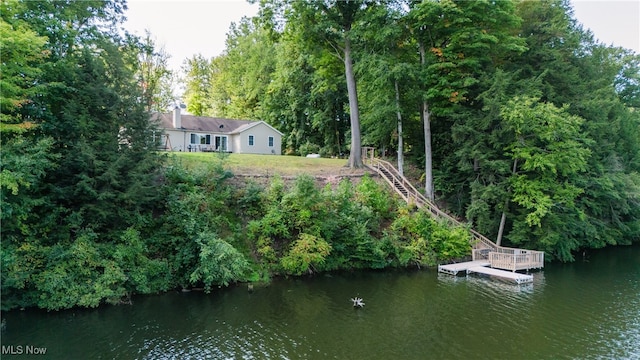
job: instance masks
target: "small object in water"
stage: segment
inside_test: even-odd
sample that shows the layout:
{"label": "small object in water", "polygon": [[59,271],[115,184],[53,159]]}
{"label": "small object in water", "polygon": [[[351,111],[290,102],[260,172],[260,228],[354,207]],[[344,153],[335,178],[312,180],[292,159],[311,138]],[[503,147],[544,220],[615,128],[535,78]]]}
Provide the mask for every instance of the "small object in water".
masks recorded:
{"label": "small object in water", "polygon": [[355,297],[355,298],[350,299],[353,303],[354,308],[360,308],[364,307],[365,303],[364,303],[362,298]]}
{"label": "small object in water", "polygon": [[251,293],[254,291],[254,285],[252,284],[248,284],[248,292]]}

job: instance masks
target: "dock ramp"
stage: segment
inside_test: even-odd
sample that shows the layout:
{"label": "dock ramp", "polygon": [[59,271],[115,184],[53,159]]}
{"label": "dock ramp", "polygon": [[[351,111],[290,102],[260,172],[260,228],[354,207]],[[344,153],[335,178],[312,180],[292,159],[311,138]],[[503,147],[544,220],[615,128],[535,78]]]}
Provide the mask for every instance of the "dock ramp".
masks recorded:
{"label": "dock ramp", "polygon": [[522,284],[529,283],[533,282],[533,275],[528,274],[524,274],[487,267],[479,266],[466,269],[467,274],[472,273],[479,273],[487,275],[515,281],[518,284]]}

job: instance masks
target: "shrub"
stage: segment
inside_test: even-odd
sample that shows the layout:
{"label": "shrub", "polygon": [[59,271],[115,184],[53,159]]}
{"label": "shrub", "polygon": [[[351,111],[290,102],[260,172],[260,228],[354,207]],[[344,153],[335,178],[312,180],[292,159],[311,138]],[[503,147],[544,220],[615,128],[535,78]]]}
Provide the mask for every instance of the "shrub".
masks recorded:
{"label": "shrub", "polygon": [[449,224],[434,220],[427,211],[421,210],[410,212],[408,207],[403,207],[398,211],[397,216],[384,237],[385,247],[394,260],[401,266],[412,264],[420,266],[433,266],[441,261],[461,258],[469,254],[471,249],[469,232],[464,227],[453,228]]}
{"label": "shrub", "polygon": [[54,310],[71,308],[75,306],[96,307],[104,301],[111,303],[117,303],[126,293],[124,286],[127,277],[114,261],[102,255],[99,246],[95,241],[98,235],[90,231],[83,231],[73,243],[68,246],[58,244],[47,249],[48,257],[46,265],[33,279],[39,294],[37,305],[42,308]]}
{"label": "shrub", "polygon": [[305,156],[309,154],[319,154],[320,150],[320,146],[316,144],[310,143],[308,140],[307,142],[299,147],[298,151],[301,156]]}
{"label": "shrub", "polygon": [[311,273],[316,271],[315,266],[323,264],[326,258],[329,254],[331,250],[331,246],[324,240],[315,236],[309,234],[301,233],[296,241],[292,245],[290,250],[281,260],[281,264],[284,271],[289,274],[297,275],[301,275],[307,272]]}
{"label": "shrub", "polygon": [[237,208],[244,219],[253,219],[258,218],[264,215],[265,209],[264,189],[251,180],[247,185],[238,195]]}
{"label": "shrub", "polygon": [[233,246],[217,237],[213,234],[207,232],[200,234],[196,241],[199,247],[198,262],[196,268],[189,276],[192,286],[200,282],[204,283],[205,291],[209,292],[214,285],[223,286],[227,286],[232,282],[238,281],[243,279],[245,274],[250,270],[249,264],[243,255],[236,250]]}
{"label": "shrub", "polygon": [[396,205],[396,201],[391,193],[389,192],[378,183],[373,180],[367,173],[359,183],[356,189],[356,198],[358,202],[371,208],[377,215],[381,219],[389,219],[393,216]]}
{"label": "shrub", "polygon": [[446,261],[462,258],[471,254],[471,236],[468,229],[458,226],[459,227],[454,227],[446,223],[438,223],[438,224],[432,235],[433,248],[438,255],[439,260]]}

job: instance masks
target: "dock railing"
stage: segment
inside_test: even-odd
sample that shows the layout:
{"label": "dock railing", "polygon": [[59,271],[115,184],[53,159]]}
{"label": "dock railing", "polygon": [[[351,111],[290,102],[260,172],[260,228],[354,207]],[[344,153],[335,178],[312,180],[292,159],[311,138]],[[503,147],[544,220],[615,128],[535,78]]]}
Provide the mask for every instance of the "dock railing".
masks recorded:
{"label": "dock railing", "polygon": [[[513,271],[543,268],[544,264],[544,252],[505,247],[499,246],[489,239],[473,229],[468,229],[472,237],[471,243],[472,247],[472,260],[489,260],[493,268],[509,270]],[[362,161],[370,168],[378,173],[406,202],[428,210],[434,217],[445,220],[454,225],[464,226],[462,222],[443,211],[423,195],[389,162],[376,158],[374,149],[369,147],[362,147]]]}
{"label": "dock railing", "polygon": [[[516,249],[510,249],[516,252],[489,252],[489,260],[491,264],[491,267],[513,271],[535,269],[542,268],[544,264],[544,253],[539,251]],[[498,250],[504,250],[503,248]]]}

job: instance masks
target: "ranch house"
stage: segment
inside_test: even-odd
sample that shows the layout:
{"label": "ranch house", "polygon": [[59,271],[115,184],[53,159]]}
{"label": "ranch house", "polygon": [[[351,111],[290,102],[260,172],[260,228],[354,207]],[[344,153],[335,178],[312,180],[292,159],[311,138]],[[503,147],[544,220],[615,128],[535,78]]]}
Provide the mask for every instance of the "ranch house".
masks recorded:
{"label": "ranch house", "polygon": [[158,122],[159,126],[164,132],[161,144],[162,148],[169,151],[183,151],[187,152],[214,151],[240,153],[281,155],[282,133],[270,125],[263,121],[238,120],[208,117],[181,114],[181,109],[177,106],[172,113],[156,113],[152,115],[152,119]]}

